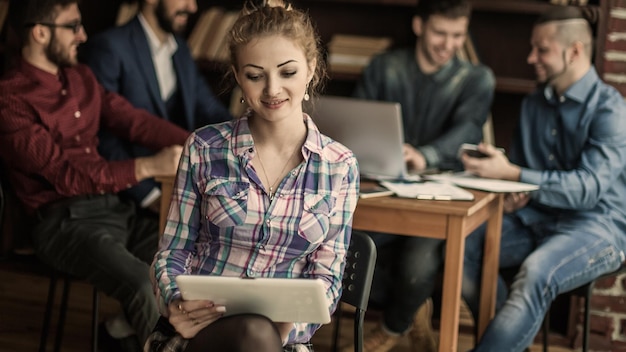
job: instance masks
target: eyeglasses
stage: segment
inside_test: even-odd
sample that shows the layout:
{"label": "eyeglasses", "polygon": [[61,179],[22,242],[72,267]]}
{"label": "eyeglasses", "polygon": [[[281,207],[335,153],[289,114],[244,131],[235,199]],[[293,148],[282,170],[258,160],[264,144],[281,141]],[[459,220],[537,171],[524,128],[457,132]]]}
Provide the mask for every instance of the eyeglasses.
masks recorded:
{"label": "eyeglasses", "polygon": [[36,25],[41,25],[53,28],[63,28],[72,30],[73,34],[78,34],[83,27],[82,22],[78,21],[75,22],[63,24],[49,23],[40,22],[34,23],[29,23],[25,24],[25,27],[32,27]]}

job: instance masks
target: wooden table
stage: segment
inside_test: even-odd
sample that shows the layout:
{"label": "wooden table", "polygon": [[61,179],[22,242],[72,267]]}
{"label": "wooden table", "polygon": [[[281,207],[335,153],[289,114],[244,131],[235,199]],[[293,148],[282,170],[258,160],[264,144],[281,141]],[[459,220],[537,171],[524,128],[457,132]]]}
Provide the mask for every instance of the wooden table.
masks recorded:
{"label": "wooden table", "polygon": [[360,230],[444,239],[446,243],[440,328],[439,352],[457,352],[458,334],[465,239],[478,226],[487,221],[487,228],[482,276],[479,319],[477,323],[479,336],[483,333],[495,313],[496,287],[498,271],[503,195],[470,190],[475,196],[474,201],[441,201],[419,200],[391,197],[359,199],[354,216],[353,227]]}
{"label": "wooden table", "polygon": [[[482,276],[479,319],[477,323],[479,336],[483,333],[495,312],[496,290],[502,217],[503,195],[470,190],[475,196],[474,201],[437,201],[406,199],[393,197],[359,199],[354,216],[353,227],[358,230],[383,232],[411,236],[437,238],[446,240],[446,256],[444,265],[442,303],[439,336],[439,352],[457,352],[462,279],[465,238],[482,223],[487,222],[487,227]],[[164,228],[173,186],[173,177],[161,177],[156,180],[162,183],[162,197],[160,221],[160,230],[162,234]]]}

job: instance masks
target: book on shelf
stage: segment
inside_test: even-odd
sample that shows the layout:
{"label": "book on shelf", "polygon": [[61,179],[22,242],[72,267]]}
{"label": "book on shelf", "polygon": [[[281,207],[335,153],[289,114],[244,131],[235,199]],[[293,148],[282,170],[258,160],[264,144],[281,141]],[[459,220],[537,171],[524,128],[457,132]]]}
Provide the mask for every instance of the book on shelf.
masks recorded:
{"label": "book on shelf", "polygon": [[391,37],[374,37],[353,35],[341,34],[337,34],[333,36],[328,44],[328,63],[331,72],[358,74],[368,65],[372,57],[384,51],[388,50],[392,43]]}
{"label": "book on shelf", "polygon": [[196,59],[203,57],[202,50],[207,40],[212,40],[211,34],[214,30],[216,26],[221,20],[224,13],[224,9],[220,7],[215,6],[208,9],[201,14],[190,34],[187,41],[189,47],[193,58]]}
{"label": "book on shelf", "polygon": [[9,5],[9,1],[7,0],[1,0],[0,3],[0,30],[2,29],[7,16]]}
{"label": "book on shelf", "polygon": [[578,6],[583,6],[587,5],[588,1],[589,0],[550,0],[550,3],[556,5],[560,5],[567,6],[571,5]]}
{"label": "book on shelf", "polygon": [[116,22],[116,26],[120,26],[128,22],[137,14],[139,6],[138,2],[134,2],[130,3],[124,1],[120,6],[118,12]]}
{"label": "book on shelf", "polygon": [[383,50],[387,48],[391,45],[392,41],[390,37],[375,37],[355,35],[341,34],[335,34],[331,39],[329,43],[329,48],[355,48],[357,49],[362,48],[364,49],[369,48],[373,51]]}
{"label": "book on shelf", "polygon": [[238,18],[238,12],[234,11],[229,11],[223,13],[219,20],[215,21],[215,25],[211,29],[212,33],[207,36],[203,45],[200,51],[200,57],[210,60],[217,61],[228,61],[227,52],[227,34],[235,22]]}

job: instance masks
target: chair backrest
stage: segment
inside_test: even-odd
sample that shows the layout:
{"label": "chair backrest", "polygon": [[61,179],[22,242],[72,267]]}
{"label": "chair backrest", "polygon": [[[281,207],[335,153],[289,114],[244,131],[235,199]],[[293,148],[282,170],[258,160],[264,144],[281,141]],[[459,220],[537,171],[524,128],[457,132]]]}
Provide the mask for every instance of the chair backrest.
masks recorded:
{"label": "chair backrest", "polygon": [[367,310],[368,303],[377,255],[376,247],[373,241],[367,234],[357,231],[353,231],[350,244],[346,258],[346,264],[343,277],[343,292],[341,297],[341,301],[364,311]]}
{"label": "chair backrest", "polygon": [[3,181],[0,177],[0,237],[2,240],[0,243],[0,259],[6,255],[5,251],[8,246],[8,241],[7,236],[3,236],[4,232],[4,228],[5,210],[4,212],[5,205],[5,201],[6,203],[3,187]]}

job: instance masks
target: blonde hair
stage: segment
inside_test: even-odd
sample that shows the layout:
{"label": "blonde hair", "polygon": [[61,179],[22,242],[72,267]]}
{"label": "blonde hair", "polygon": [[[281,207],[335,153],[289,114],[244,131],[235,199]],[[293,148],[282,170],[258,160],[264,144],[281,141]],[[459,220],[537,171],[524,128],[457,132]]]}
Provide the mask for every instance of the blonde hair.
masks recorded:
{"label": "blonde hair", "polygon": [[232,27],[227,36],[231,64],[237,68],[237,54],[239,48],[246,45],[255,39],[260,37],[278,35],[291,39],[296,45],[302,49],[309,65],[316,61],[314,73],[308,87],[310,95],[316,95],[321,89],[326,76],[325,62],[322,53],[319,37],[308,15],[300,10],[295,9],[289,4],[281,0],[265,0],[260,4],[255,4],[249,0],[244,6],[239,17]]}

